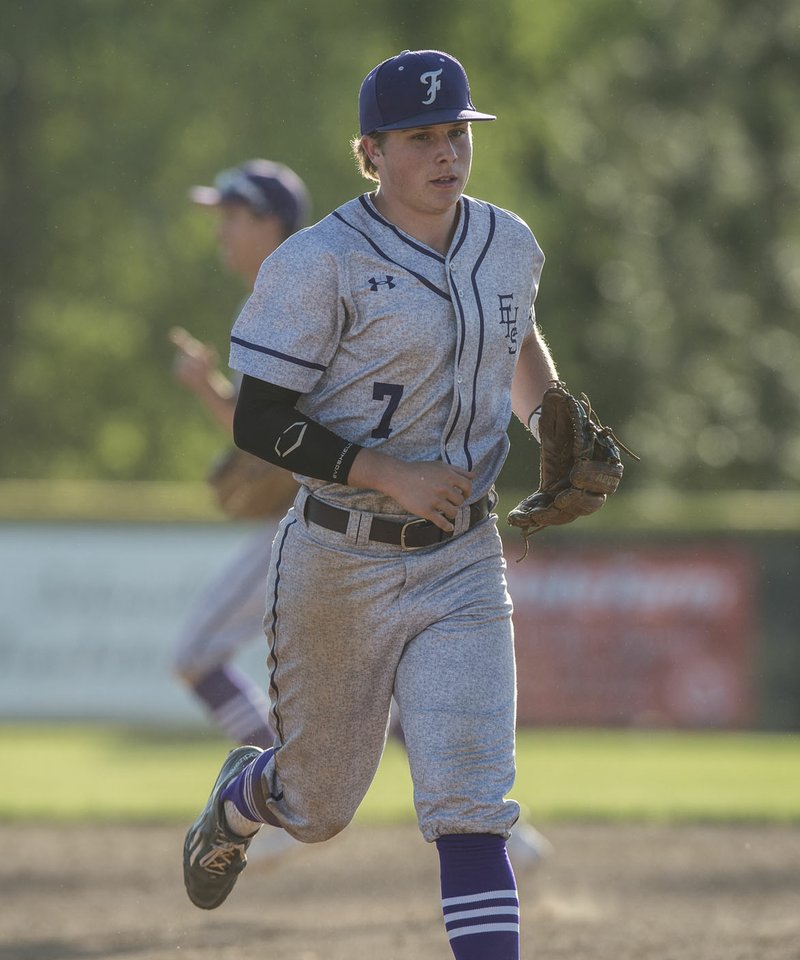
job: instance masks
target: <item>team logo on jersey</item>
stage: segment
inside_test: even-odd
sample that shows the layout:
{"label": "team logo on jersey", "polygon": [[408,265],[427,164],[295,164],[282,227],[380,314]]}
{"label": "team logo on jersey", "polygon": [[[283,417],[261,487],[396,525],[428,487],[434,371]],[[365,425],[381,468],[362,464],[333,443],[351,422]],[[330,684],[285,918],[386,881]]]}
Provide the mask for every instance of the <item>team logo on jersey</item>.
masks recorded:
{"label": "team logo on jersey", "polygon": [[374,276],[369,279],[370,289],[373,293],[378,291],[379,286],[386,285],[389,290],[394,289],[396,285],[393,276],[385,275],[385,279],[378,279]]}
{"label": "team logo on jersey", "polygon": [[279,457],[284,458],[301,446],[307,429],[308,421],[299,421],[293,423],[282,432],[275,443],[274,448]]}
{"label": "team logo on jersey", "polygon": [[517,318],[518,306],[512,304],[514,297],[513,293],[512,294],[498,295],[499,303],[499,311],[500,315],[499,324],[505,327],[505,339],[509,340],[508,351],[511,355],[517,353]]}
{"label": "team logo on jersey", "polygon": [[428,85],[427,98],[421,102],[424,105],[431,105],[436,99],[438,93],[441,88],[441,76],[443,68],[436,70],[428,71],[420,75],[420,83]]}

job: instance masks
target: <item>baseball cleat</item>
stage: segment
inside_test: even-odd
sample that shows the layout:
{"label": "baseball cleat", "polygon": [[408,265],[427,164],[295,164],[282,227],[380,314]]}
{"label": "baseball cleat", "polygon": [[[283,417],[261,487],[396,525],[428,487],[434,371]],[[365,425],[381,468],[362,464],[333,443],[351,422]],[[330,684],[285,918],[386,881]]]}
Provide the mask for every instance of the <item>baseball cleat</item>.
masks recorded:
{"label": "baseball cleat", "polygon": [[247,863],[246,851],[253,837],[241,837],[231,832],[225,823],[221,794],[226,785],[262,752],[258,747],[242,746],[231,751],[226,759],[216,780],[209,799],[200,815],[188,831],[183,850],[184,883],[190,900],[199,908],[211,910],[222,904],[233,888],[239,875]]}
{"label": "baseball cleat", "polygon": [[531,825],[518,822],[513,829],[506,846],[507,852],[513,868],[517,870],[530,870],[538,867],[552,855],[553,847],[549,840]]}
{"label": "baseball cleat", "polygon": [[247,860],[251,867],[251,871],[255,867],[265,867],[270,866],[290,852],[300,849],[303,845],[283,829],[267,825],[255,835],[248,850]]}

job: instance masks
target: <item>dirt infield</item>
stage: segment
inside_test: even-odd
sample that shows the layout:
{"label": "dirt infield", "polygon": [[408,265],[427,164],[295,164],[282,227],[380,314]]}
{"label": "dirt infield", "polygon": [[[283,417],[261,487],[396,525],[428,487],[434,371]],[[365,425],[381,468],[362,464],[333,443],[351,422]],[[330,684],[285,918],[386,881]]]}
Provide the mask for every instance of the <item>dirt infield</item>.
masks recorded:
{"label": "dirt infield", "polygon": [[[353,827],[328,844],[291,853],[269,869],[247,870],[226,905],[208,914],[191,907],[183,892],[179,861],[183,829],[173,826],[38,827],[0,825],[0,960],[298,960],[452,960],[439,915],[436,853],[411,827]],[[555,844],[555,856],[535,873],[519,875],[524,927],[522,956],[527,960],[796,960],[800,957],[800,828],[778,827],[553,825],[545,831]]]}

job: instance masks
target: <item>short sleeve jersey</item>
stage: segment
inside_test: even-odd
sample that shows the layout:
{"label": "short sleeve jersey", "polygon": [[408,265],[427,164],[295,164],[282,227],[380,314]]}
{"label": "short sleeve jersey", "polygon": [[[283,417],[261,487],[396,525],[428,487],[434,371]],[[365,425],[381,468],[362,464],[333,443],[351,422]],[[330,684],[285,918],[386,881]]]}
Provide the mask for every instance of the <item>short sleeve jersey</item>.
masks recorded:
{"label": "short sleeve jersey", "polygon": [[[253,290],[232,330],[230,366],[241,372],[301,393],[297,409],[345,439],[408,461],[441,460],[476,472],[471,500],[481,497],[494,483],[508,452],[507,428],[511,415],[511,384],[522,340],[532,332],[535,298],[544,257],[529,227],[515,215],[480,200],[462,196],[455,235],[445,256],[418,241],[382,217],[367,194],[346,203],[318,223],[290,237],[264,262]],[[304,477],[297,478],[330,503],[353,509],[400,515],[405,512],[396,501],[380,493]]]}

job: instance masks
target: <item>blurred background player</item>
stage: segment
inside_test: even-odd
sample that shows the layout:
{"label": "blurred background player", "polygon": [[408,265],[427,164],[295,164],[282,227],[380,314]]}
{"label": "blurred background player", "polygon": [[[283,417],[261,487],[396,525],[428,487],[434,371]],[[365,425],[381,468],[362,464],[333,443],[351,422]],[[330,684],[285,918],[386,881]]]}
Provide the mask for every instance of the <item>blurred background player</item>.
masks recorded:
{"label": "blurred background player", "polygon": [[[221,506],[234,519],[259,519],[263,521],[233,561],[224,567],[199,595],[178,639],[174,666],[179,677],[204,706],[217,726],[234,742],[267,748],[274,738],[268,720],[270,703],[264,690],[232,662],[244,643],[263,640],[266,577],[270,548],[279,521],[293,501],[297,486],[289,473],[233,448],[228,456],[213,465],[209,475]],[[189,193],[194,203],[214,209],[218,217],[218,244],[225,267],[244,281],[249,295],[263,260],[306,222],[309,209],[308,192],[300,178],[287,167],[264,160],[252,160],[218,174],[214,186],[195,186]],[[174,376],[200,399],[206,409],[231,437],[238,387],[219,369],[217,351],[181,328],[174,328],[169,335],[176,348]],[[518,821],[508,845],[509,856],[518,870],[536,865],[550,853],[550,843],[531,826]],[[251,863],[277,855],[296,843],[285,831],[261,831],[247,851]],[[390,732],[402,744],[403,734],[395,707]]]}
{"label": "blurred background player", "polygon": [[[279,519],[285,514],[298,488],[290,473],[238,452],[231,443],[231,451],[213,465],[208,477],[220,505],[232,519],[260,520],[258,529],[229,564],[201,591],[180,633],[174,655],[175,672],[204,706],[216,725],[234,742],[268,747],[274,738],[268,723],[269,702],[265,691],[232,662],[243,643],[262,641],[266,574],[271,544]],[[263,261],[288,237],[307,223],[310,206],[308,191],[299,176],[286,166],[258,158],[219,173],[213,186],[192,187],[190,197],[194,203],[212,209],[217,217],[217,239],[224,267],[243,280],[248,295]],[[219,369],[217,352],[182,328],[173,328],[169,337],[176,349],[173,370],[175,378],[195,395],[230,439],[238,387]],[[251,861],[295,842],[282,831],[271,831],[268,849],[253,848]]]}

